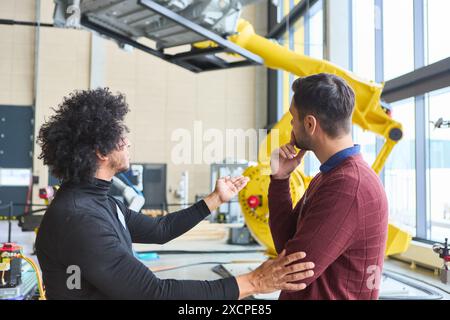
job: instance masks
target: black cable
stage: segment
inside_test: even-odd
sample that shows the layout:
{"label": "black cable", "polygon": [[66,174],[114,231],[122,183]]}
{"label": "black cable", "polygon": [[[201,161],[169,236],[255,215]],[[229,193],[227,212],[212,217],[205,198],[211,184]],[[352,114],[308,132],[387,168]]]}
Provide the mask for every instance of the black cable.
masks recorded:
{"label": "black cable", "polygon": [[[15,217],[15,218],[27,216],[34,214],[32,213],[42,212],[47,210],[47,208],[45,208],[41,209],[33,210],[27,213],[24,212],[19,214],[16,214],[10,217]],[[6,217],[1,215],[0,215],[0,217]]]}
{"label": "black cable", "polygon": [[0,206],[0,210],[9,208],[13,205],[10,203],[9,204],[2,206]]}
{"label": "black cable", "polygon": [[244,253],[261,253],[266,251],[263,249],[254,249],[252,250],[229,250],[207,251],[200,251],[178,250],[168,250],[146,251],[138,251],[137,253],[145,254],[148,253],[155,253],[159,255],[170,254],[223,254]]}
{"label": "black cable", "polygon": [[212,271],[217,274],[223,278],[226,278],[234,276],[222,265],[224,264],[220,264],[212,268]]}
{"label": "black cable", "polygon": [[38,209],[30,211],[28,213],[24,213],[20,215],[22,216],[27,215],[32,215],[33,213],[42,212],[47,210],[47,208],[41,208],[43,209]]}
{"label": "black cable", "polygon": [[[170,203],[160,204],[161,206],[164,205],[168,207],[175,206],[191,206],[197,203],[195,203],[195,202],[193,203],[188,203],[184,204],[176,203]],[[239,203],[239,201],[237,200],[231,200],[226,203]],[[161,210],[159,209],[154,209],[157,210]]]}
{"label": "black cable", "polygon": [[171,267],[165,269],[153,271],[153,273],[168,271],[170,271],[185,268],[189,267],[202,265],[215,264],[219,265],[228,264],[232,262],[222,262],[218,261],[214,262],[214,261],[212,262],[203,262],[188,264],[179,266]]}
{"label": "black cable", "polygon": [[49,205],[44,204],[40,204],[26,203],[12,203],[13,206],[27,206],[42,207],[46,207]]}
{"label": "black cable", "polygon": [[0,25],[20,25],[24,26],[43,27],[54,27],[54,24],[46,23],[42,23],[26,21],[19,21],[8,19],[0,19]]}

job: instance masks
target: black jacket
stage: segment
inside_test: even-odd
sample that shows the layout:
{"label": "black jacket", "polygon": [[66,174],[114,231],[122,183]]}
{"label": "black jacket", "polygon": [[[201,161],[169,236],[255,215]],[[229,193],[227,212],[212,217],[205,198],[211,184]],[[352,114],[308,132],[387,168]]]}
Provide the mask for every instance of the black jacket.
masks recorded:
{"label": "black jacket", "polygon": [[[158,278],[142,263],[133,254],[132,243],[148,243],[163,244],[185,233],[205,218],[210,212],[204,201],[200,201],[191,207],[160,218],[152,218],[131,210],[108,194],[111,182],[96,179],[93,183],[71,184],[63,184],[45,214],[39,230],[36,242],[36,250],[42,273],[48,299],[238,299],[239,291],[235,278],[222,279],[214,281],[162,280]],[[75,283],[69,277],[75,273],[68,266],[78,266],[81,274],[81,289],[69,289],[66,282]],[[125,219],[126,229],[119,220],[116,205],[121,209]]]}

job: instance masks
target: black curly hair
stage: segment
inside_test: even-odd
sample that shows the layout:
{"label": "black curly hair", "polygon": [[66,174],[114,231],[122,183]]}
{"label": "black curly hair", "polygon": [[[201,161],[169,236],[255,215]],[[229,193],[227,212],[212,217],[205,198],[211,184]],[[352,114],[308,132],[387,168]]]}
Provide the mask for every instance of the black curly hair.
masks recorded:
{"label": "black curly hair", "polygon": [[41,126],[37,140],[42,149],[39,159],[43,159],[45,165],[48,165],[53,175],[64,182],[71,182],[75,183],[92,181],[98,166],[96,151],[105,156],[116,149],[124,134],[129,131],[123,121],[129,110],[124,94],[113,95],[108,88],[99,88],[94,90],[75,91],[64,98],[62,103],[54,110],[55,114]]}

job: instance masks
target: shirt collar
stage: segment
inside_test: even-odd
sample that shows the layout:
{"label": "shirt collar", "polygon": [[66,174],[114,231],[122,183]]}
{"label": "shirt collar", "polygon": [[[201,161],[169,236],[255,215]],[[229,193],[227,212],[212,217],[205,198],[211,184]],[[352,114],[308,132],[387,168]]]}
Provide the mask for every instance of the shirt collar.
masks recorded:
{"label": "shirt collar", "polygon": [[110,190],[113,181],[109,181],[98,179],[94,177],[89,181],[85,181],[77,183],[67,182],[69,183],[64,183],[63,186],[67,186],[69,187],[78,189],[82,191],[90,194],[95,195],[106,197]]}
{"label": "shirt collar", "polygon": [[324,163],[320,166],[320,171],[323,173],[327,173],[329,172],[336,167],[345,160],[350,157],[360,153],[360,149],[361,149],[360,145],[354,145],[354,146],[343,150],[337,153],[330,158]]}

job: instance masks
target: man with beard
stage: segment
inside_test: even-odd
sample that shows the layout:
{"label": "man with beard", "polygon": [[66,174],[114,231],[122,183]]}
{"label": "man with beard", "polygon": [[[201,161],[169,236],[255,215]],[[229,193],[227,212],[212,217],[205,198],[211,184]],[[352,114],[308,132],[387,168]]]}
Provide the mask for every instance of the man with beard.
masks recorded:
{"label": "man with beard", "polygon": [[[293,118],[291,142],[272,153],[272,172],[269,194],[270,226],[276,249],[279,253],[285,250],[289,253],[295,252],[300,248],[308,253],[308,259],[315,263],[315,275],[305,281],[309,286],[304,291],[294,292],[283,291],[279,299],[377,299],[379,294],[379,282],[384,259],[384,255],[387,236],[388,214],[387,199],[380,179],[361,157],[359,145],[354,145],[352,138],[352,115],[355,103],[355,96],[353,91],[343,79],[330,74],[320,74],[296,80],[292,86],[294,93],[290,109]],[[302,198],[294,207],[291,199],[289,182],[290,174],[300,165],[306,151],[312,151],[321,162],[320,173],[314,177]]]}

